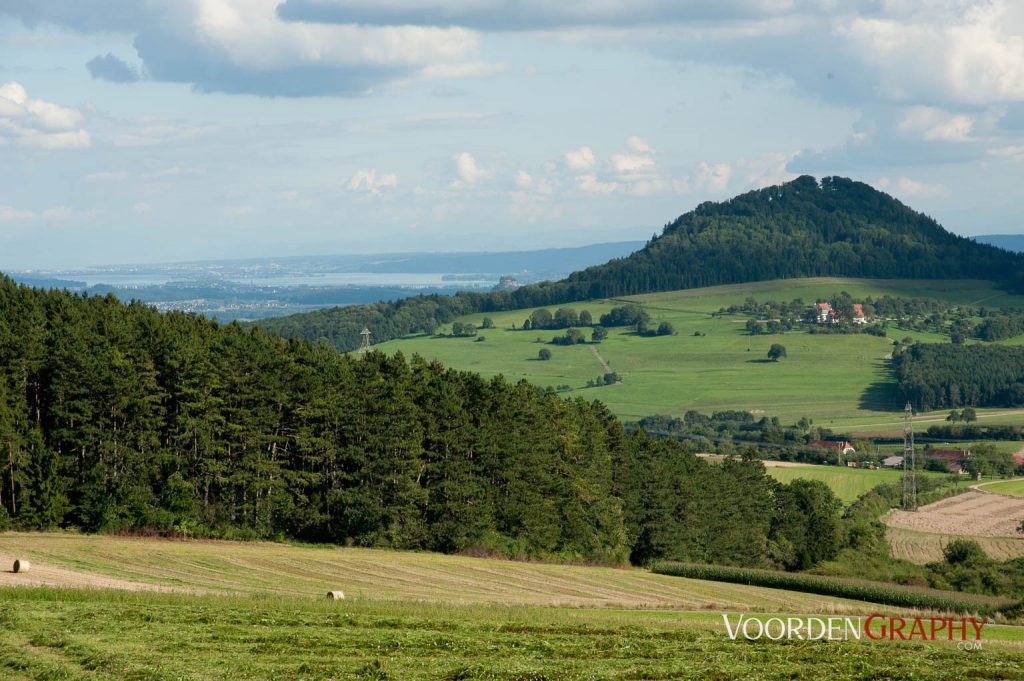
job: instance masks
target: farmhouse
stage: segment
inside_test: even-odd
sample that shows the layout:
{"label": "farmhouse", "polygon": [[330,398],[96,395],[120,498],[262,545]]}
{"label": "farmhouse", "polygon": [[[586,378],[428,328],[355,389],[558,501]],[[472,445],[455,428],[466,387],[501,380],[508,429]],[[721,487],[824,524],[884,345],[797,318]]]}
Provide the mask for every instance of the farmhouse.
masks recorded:
{"label": "farmhouse", "polygon": [[826,449],[837,451],[841,454],[846,455],[857,452],[849,442],[844,440],[840,441],[822,440],[818,440],[811,440],[807,445],[814,447],[820,447]]}
{"label": "farmhouse", "polygon": [[965,474],[962,464],[971,456],[971,452],[967,450],[936,448],[928,447],[925,452],[925,457],[931,461],[938,461],[944,463],[951,473]]}
{"label": "farmhouse", "polygon": [[[820,324],[837,324],[844,320],[844,315],[837,310],[831,307],[830,303],[826,302],[819,302],[814,309],[816,322]],[[854,324],[863,325],[868,321],[861,303],[855,303],[852,305],[853,311],[851,320]]]}

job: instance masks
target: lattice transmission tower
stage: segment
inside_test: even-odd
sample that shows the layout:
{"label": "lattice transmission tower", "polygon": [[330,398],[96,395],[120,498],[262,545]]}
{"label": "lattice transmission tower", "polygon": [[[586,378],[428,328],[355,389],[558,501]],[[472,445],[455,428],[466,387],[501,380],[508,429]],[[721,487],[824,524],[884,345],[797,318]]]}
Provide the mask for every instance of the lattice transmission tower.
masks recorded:
{"label": "lattice transmission tower", "polygon": [[906,511],[917,511],[916,464],[913,424],[913,412],[911,404],[908,402],[905,407],[904,430],[904,447],[902,487],[902,508]]}
{"label": "lattice transmission tower", "polygon": [[369,349],[371,344],[370,340],[371,334],[368,328],[364,327],[365,328],[361,331],[362,341],[360,350],[364,351]]}

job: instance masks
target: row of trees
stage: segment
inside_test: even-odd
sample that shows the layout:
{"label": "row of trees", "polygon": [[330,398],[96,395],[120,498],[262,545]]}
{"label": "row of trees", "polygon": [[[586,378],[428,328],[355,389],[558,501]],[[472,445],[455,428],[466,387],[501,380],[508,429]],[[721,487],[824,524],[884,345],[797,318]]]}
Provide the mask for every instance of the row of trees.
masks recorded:
{"label": "row of trees", "polygon": [[342,356],[332,349],[177,313],[164,315],[140,304],[125,305],[113,299],[27,289],[0,278],[0,520],[22,527],[78,527],[88,531],[146,530],[184,535],[277,537],[452,552],[475,547],[501,554],[612,562],[669,558],[749,565],[793,564],[788,558],[819,525],[818,511],[806,511],[752,459],[709,465],[681,444],[626,431],[601,403],[546,394],[534,386],[448,369],[435,362],[369,352],[359,357]]}

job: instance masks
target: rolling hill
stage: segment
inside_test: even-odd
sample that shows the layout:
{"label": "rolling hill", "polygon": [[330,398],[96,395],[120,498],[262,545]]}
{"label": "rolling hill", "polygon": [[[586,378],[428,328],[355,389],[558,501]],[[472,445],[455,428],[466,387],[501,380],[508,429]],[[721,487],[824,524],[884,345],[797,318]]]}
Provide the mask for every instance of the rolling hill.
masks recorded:
{"label": "rolling hill", "polygon": [[[874,432],[901,428],[902,412],[889,362],[894,342],[908,336],[932,342],[949,342],[949,336],[889,323],[886,337],[863,334],[811,334],[801,328],[779,335],[751,335],[744,326],[750,315],[718,313],[751,297],[759,302],[826,299],[842,291],[860,299],[885,297],[943,301],[954,306],[1024,307],[1024,298],[980,280],[874,280],[843,278],[807,278],[730,285],[598,300],[566,305],[580,312],[587,310],[595,320],[618,305],[637,304],[651,316],[653,326],[668,321],[676,334],[644,338],[628,327],[612,328],[602,343],[555,346],[549,342],[563,330],[521,330],[535,308],[457,316],[452,322],[476,325],[476,337],[449,337],[450,325],[441,326],[435,334],[416,333],[378,345],[379,350],[436,359],[449,366],[513,380],[522,378],[538,386],[561,389],[561,394],[599,400],[618,416],[630,421],[656,413],[680,417],[692,409],[708,414],[717,410],[739,409],[760,415],[779,416],[788,424],[808,416],[819,426],[856,432]],[[978,411],[983,423],[1022,423],[1024,415],[1020,410],[984,409]],[[606,372],[601,360],[619,375],[622,383],[595,388],[586,384]],[[789,356],[780,362],[764,361],[772,343],[784,344]],[[920,427],[944,422],[949,409],[933,414],[918,414]],[[537,361],[540,348],[548,348],[553,355],[550,361]],[[1003,342],[1018,345],[1024,338],[1019,336]],[[495,328],[480,328],[488,317]]]}
{"label": "rolling hill", "polygon": [[727,284],[822,276],[897,279],[983,279],[1019,289],[1024,283],[1024,256],[952,234],[928,217],[864,183],[837,177],[818,179],[803,176],[785,184],[749,192],[720,203],[706,202],[667,225],[662,233],[633,254],[574,273],[562,281],[538,283],[509,292],[462,293],[451,296],[425,296],[388,303],[325,310],[258,322],[266,330],[310,341],[329,343],[344,352],[360,347],[362,328],[369,328],[376,342],[399,338],[415,332],[428,333],[462,315]]}

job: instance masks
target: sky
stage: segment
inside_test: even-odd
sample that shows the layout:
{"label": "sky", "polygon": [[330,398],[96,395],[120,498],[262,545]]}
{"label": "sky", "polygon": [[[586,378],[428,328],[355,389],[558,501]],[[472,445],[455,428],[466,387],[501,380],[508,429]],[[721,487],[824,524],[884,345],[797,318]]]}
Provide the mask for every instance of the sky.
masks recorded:
{"label": "sky", "polygon": [[849,176],[880,188],[960,234],[1022,233],[1021,169],[1024,165],[1024,3],[1002,0],[509,0],[0,0],[0,268],[42,269],[116,263],[338,253],[509,250],[646,238],[703,201],[718,200],[805,174]]}

